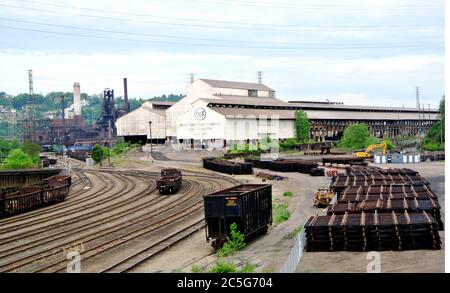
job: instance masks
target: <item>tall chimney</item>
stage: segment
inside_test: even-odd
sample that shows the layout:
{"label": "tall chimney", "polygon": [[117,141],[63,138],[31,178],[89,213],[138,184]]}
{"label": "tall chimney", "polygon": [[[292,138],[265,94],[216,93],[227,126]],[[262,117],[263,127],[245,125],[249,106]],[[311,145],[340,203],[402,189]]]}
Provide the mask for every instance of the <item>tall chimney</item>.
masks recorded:
{"label": "tall chimney", "polygon": [[80,88],[80,84],[76,82],[73,87],[74,101],[74,115],[77,116],[81,116],[81,103]]}
{"label": "tall chimney", "polygon": [[127,78],[125,78],[123,79],[124,83],[124,110],[125,110],[127,114],[130,110],[128,99],[127,81]]}

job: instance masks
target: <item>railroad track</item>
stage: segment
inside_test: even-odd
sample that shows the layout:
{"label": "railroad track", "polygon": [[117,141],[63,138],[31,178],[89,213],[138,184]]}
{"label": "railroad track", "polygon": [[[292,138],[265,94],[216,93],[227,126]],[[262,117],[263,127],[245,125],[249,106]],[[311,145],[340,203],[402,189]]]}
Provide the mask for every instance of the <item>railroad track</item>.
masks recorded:
{"label": "railroad track", "polygon": [[[18,217],[19,223],[25,221],[26,227],[19,232],[14,233],[14,217],[7,220],[9,227],[0,230],[0,235],[10,233],[9,237],[1,237],[0,246],[0,272],[63,272],[68,262],[62,252],[64,248],[74,247],[82,243],[85,250],[81,252],[83,271],[96,272],[126,272],[134,269],[174,244],[184,239],[204,227],[202,195],[238,183],[234,179],[211,174],[186,171],[181,195],[161,196],[155,191],[154,181],[160,174],[155,172],[74,169],[77,178],[84,181],[92,187],[84,193],[94,194],[101,178],[115,178],[123,181],[120,188],[111,187],[117,183],[111,180],[96,193],[103,193],[104,197],[122,199],[117,202],[108,201],[101,208],[90,210],[85,208],[98,202],[85,203],[89,200],[82,192],[83,188],[74,190],[72,194],[73,202],[67,203],[63,212],[54,211],[56,205],[49,210],[49,216],[56,222],[43,225],[43,219],[33,220],[32,215]],[[72,218],[56,221],[65,212],[73,213]],[[135,185],[146,181],[146,189],[136,190]],[[46,213],[36,213],[35,216],[42,216]]]}

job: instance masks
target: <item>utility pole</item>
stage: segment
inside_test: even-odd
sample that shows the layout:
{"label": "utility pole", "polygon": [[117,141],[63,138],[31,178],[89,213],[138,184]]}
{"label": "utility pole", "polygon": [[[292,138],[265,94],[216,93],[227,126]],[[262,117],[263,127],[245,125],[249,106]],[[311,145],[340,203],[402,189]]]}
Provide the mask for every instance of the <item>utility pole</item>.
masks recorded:
{"label": "utility pole", "polygon": [[195,75],[196,74],[193,73],[189,74],[189,83],[192,84],[194,83],[195,79]]}
{"label": "utility pole", "polygon": [[258,71],[258,83],[261,84],[262,84],[262,71]]}
{"label": "utility pole", "polygon": [[152,164],[153,162],[153,151],[152,144],[153,146],[152,141],[152,121],[149,121],[149,125],[150,141],[150,153],[152,160]]}
{"label": "utility pole", "polygon": [[423,129],[425,125],[426,123],[425,119],[426,121],[425,112],[425,107],[423,103],[422,106],[422,127]]}

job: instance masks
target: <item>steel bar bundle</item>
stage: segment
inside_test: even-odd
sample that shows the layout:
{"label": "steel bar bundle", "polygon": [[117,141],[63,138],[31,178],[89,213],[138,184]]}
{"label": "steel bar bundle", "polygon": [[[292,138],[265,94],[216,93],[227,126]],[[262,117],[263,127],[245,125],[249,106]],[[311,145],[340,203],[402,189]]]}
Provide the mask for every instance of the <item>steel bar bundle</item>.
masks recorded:
{"label": "steel bar bundle", "polygon": [[424,211],[420,212],[409,213],[406,211],[402,213],[390,212],[378,213],[376,210],[373,214],[364,212],[353,214],[346,212],[340,215],[335,214],[324,216],[317,216],[311,217],[305,225],[305,229],[307,241],[306,247],[308,251],[360,251],[403,250],[428,249],[441,249],[441,243],[438,224],[434,218]]}

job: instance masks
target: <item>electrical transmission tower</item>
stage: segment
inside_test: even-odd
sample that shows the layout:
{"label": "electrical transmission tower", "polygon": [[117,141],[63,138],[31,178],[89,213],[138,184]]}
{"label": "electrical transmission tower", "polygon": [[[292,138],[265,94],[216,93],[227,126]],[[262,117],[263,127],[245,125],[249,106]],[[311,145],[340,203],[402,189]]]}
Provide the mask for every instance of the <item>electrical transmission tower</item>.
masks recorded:
{"label": "electrical transmission tower", "polygon": [[33,74],[31,68],[28,72],[29,94],[27,102],[25,108],[25,116],[23,119],[23,139],[22,137],[23,142],[30,141],[32,141],[34,129],[33,113],[32,108],[34,97],[33,76]]}
{"label": "electrical transmission tower", "polygon": [[189,75],[189,84],[193,84],[195,80],[195,75],[196,74],[192,73],[190,74]]}
{"label": "electrical transmission tower", "polygon": [[9,103],[8,120],[8,137],[10,141],[14,138],[14,125],[15,119],[12,108],[12,101],[13,97],[9,95],[8,99]]}

